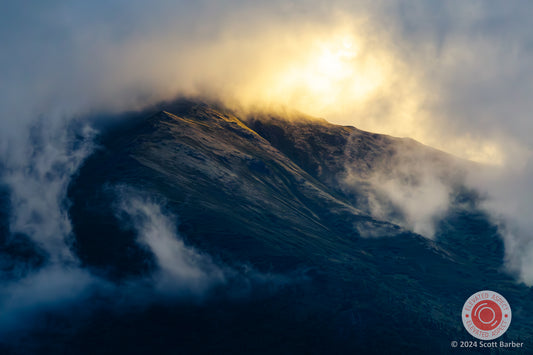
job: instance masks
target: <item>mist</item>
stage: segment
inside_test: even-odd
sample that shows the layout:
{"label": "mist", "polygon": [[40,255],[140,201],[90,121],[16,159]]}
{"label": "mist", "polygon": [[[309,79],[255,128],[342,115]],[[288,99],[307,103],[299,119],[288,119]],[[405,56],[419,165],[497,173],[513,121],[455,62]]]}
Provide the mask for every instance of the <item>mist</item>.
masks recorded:
{"label": "mist", "polygon": [[175,222],[176,218],[165,214],[157,203],[126,187],[118,187],[119,203],[117,213],[125,222],[133,225],[137,232],[137,242],[146,248],[154,255],[158,269],[151,277],[153,281],[155,289],[162,293],[167,294],[202,296],[213,286],[226,284],[226,276],[224,270],[215,264],[208,255],[202,254],[193,248],[185,245],[184,241],[179,237]]}
{"label": "mist", "polygon": [[155,262],[155,268],[144,274],[117,281],[106,277],[106,273],[81,264],[67,244],[60,245],[61,240],[57,241],[59,250],[69,250],[69,259],[48,258],[44,265],[8,278],[5,272],[0,289],[0,311],[3,315],[0,321],[0,342],[17,346],[22,349],[31,348],[32,342],[24,344],[26,334],[46,327],[49,315],[53,315],[60,320],[54,332],[59,333],[67,328],[81,326],[95,314],[104,311],[116,315],[123,315],[144,310],[156,304],[200,305],[223,300],[242,301],[273,294],[286,285],[301,282],[305,279],[298,270],[290,276],[258,271],[250,265],[236,263],[228,265],[189,245],[178,232],[179,218],[165,207],[166,203],[162,197],[158,198],[126,185],[120,185],[113,188],[114,201],[113,206],[122,228],[134,230],[136,243],[151,254]]}
{"label": "mist", "polygon": [[369,153],[367,147],[361,145],[360,133],[355,131],[350,138],[346,147],[344,173],[340,182],[342,187],[358,196],[366,196],[360,203],[370,215],[379,220],[391,222],[430,239],[435,239],[438,225],[446,216],[453,203],[453,199],[458,187],[467,185],[467,173],[477,165],[421,144],[411,139],[401,139],[385,136],[375,137],[371,144],[373,152]]}
{"label": "mist", "polygon": [[[16,2],[3,5],[0,14],[0,41],[3,49],[0,58],[0,179],[8,189],[11,208],[9,218],[10,235],[25,235],[47,254],[46,265],[5,287],[2,309],[13,309],[12,319],[31,309],[52,307],[63,300],[82,299],[100,282],[79,268],[79,262],[71,250],[72,233],[67,211],[66,189],[73,174],[94,149],[93,139],[97,134],[87,118],[97,114],[138,110],[158,102],[180,96],[219,100],[231,108],[245,110],[283,106],[376,132],[409,137],[467,159],[496,165],[485,174],[473,174],[468,183],[489,195],[485,207],[498,224],[505,242],[507,267],[521,281],[533,286],[533,227],[530,216],[533,209],[531,144],[533,75],[529,69],[533,58],[533,33],[530,29],[531,4],[521,1],[506,5],[495,2],[401,2],[335,2],[273,1],[267,3],[232,0],[216,2],[127,1],[118,3],[53,1],[45,3]],[[175,237],[175,223],[154,202],[135,197],[120,207],[138,229],[139,241],[154,254],[160,270],[154,277],[156,288],[170,292],[180,290],[200,294],[215,284],[223,283],[226,276],[213,262]],[[393,179],[375,180],[380,189],[372,208],[374,214],[387,213],[389,201],[403,212],[399,224],[432,239],[435,220],[445,212],[449,197],[446,185],[424,170],[418,188],[407,187]],[[47,293],[47,282],[41,280],[58,280],[49,285],[74,285],[71,292],[64,294]]]}
{"label": "mist", "polygon": [[[436,225],[440,219],[444,217],[450,204],[450,187],[440,181],[431,174],[419,176],[419,180],[415,186],[403,181],[399,178],[383,179],[383,175],[376,175],[373,186],[377,193],[375,196],[371,195],[370,202],[371,214],[377,218],[383,220],[389,220],[410,230],[431,239],[435,239]],[[400,216],[390,219],[390,216],[399,212]]]}
{"label": "mist", "polygon": [[25,277],[8,282],[4,282],[0,288],[0,310],[3,316],[0,322],[1,335],[0,340],[6,341],[15,333],[37,326],[39,317],[48,312],[60,311],[80,304],[90,299],[96,289],[105,289],[105,284],[87,271],[76,267],[63,265],[59,266],[55,265],[43,268]]}

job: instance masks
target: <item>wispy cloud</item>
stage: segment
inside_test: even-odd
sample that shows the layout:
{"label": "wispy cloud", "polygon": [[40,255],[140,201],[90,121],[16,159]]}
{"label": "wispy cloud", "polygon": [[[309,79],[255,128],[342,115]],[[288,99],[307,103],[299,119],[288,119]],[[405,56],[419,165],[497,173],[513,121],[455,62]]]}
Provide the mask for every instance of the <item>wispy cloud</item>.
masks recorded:
{"label": "wispy cloud", "polygon": [[[465,169],[465,162],[410,140],[382,137],[373,141],[372,152],[368,153],[367,142],[361,142],[360,133],[355,131],[346,148],[345,174],[342,181],[343,187],[360,195],[360,202],[374,218],[396,224],[430,239],[434,239],[438,223],[444,218],[450,207],[454,186],[464,183]],[[367,136],[367,140],[373,139]]]}
{"label": "wispy cloud", "polygon": [[[20,277],[16,275],[3,281],[0,287],[0,341],[10,344],[18,342],[26,333],[42,326],[47,314],[62,317],[70,309],[77,309],[76,314],[68,317],[74,325],[78,318],[91,317],[93,311],[105,309],[119,314],[130,312],[132,307],[138,311],[155,303],[168,302],[192,302],[199,304],[214,299],[240,299],[253,297],[258,288],[264,293],[276,292],[279,287],[302,279],[297,274],[289,276],[260,272],[248,265],[235,262],[230,266],[214,260],[208,255],[187,244],[177,231],[178,218],[164,207],[164,201],[131,187],[120,185],[114,191],[116,213],[123,228],[133,228],[137,243],[148,250],[155,260],[155,268],[150,273],[123,281],[112,281],[82,266],[69,250],[69,258],[52,258],[44,265],[31,270]],[[56,246],[60,250],[68,249],[68,244],[60,244],[61,238]]]}
{"label": "wispy cloud", "polygon": [[132,223],[137,233],[137,241],[154,255],[158,268],[155,274],[151,276],[157,289],[164,293],[189,294],[200,296],[214,286],[223,284],[227,281],[224,270],[215,264],[208,255],[203,254],[191,247],[186,245],[177,232],[176,223],[176,217],[163,213],[160,205],[139,193],[122,186],[119,190],[120,201],[118,213],[126,223]]}
{"label": "wispy cloud", "polygon": [[[530,223],[532,180],[531,157],[533,124],[529,116],[533,112],[532,35],[529,16],[533,6],[528,2],[446,2],[306,1],[174,1],[108,3],[54,0],[45,3],[7,2],[0,12],[0,40],[3,54],[0,58],[0,177],[10,190],[12,205],[10,231],[24,233],[46,250],[52,260],[74,260],[69,247],[71,228],[65,209],[65,192],[70,178],[90,151],[92,133],[79,119],[101,111],[114,112],[135,109],[179,95],[204,95],[237,106],[283,104],[345,124],[353,124],[365,129],[411,137],[462,156],[500,163],[502,171],[492,179],[472,178],[474,186],[486,188],[493,198],[487,206],[497,218],[506,220],[506,247],[509,265],[529,284],[533,284],[530,244],[533,227]],[[137,217],[141,240],[151,249],[169,279],[202,283],[206,266],[190,274],[180,274],[168,260],[177,255],[183,257],[190,271],[197,254],[169,237],[155,237],[155,221],[169,227],[160,235],[169,236],[172,225],[168,216],[141,204],[128,212]],[[441,212],[447,194],[435,179],[427,178],[418,192],[407,189],[400,193],[392,182],[381,184],[390,201],[407,206],[405,221],[425,234],[431,234],[429,221]]]}

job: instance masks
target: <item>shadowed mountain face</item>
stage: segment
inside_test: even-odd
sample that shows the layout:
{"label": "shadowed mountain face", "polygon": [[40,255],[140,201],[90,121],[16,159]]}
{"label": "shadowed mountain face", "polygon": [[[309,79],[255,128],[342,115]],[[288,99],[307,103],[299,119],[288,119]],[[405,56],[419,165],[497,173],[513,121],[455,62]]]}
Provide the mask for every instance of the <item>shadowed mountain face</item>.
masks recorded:
{"label": "shadowed mountain face", "polygon": [[[517,341],[530,335],[532,321],[519,315],[533,311],[526,300],[530,292],[503,272],[503,247],[495,228],[477,207],[479,197],[461,184],[468,164],[410,140],[374,134],[306,117],[290,120],[275,116],[259,115],[239,118],[227,111],[203,104],[182,101],[146,118],[130,121],[102,135],[98,150],[87,160],[69,187],[70,214],[76,239],[74,247],[84,267],[113,282],[124,283],[153,274],[158,267],[153,253],[138,241],[138,230],[121,217],[118,200],[129,190],[158,202],[174,220],[186,244],[212,257],[215,263],[231,270],[253,269],[258,275],[278,275],[288,281],[274,287],[252,285],[249,293],[236,299],[226,295],[225,286],[210,293],[200,304],[173,300],[124,315],[95,314],[73,334],[38,333],[50,347],[66,341],[79,352],[178,353],[275,353],[344,353],[349,351],[363,353],[448,353],[451,340],[470,340],[461,322],[461,306],[472,293],[489,288],[504,294],[513,308],[513,324],[504,337]],[[401,203],[388,197],[379,185],[396,186],[398,190],[413,191],[424,183],[422,175],[446,188],[448,206],[432,218],[433,240],[413,232]]]}

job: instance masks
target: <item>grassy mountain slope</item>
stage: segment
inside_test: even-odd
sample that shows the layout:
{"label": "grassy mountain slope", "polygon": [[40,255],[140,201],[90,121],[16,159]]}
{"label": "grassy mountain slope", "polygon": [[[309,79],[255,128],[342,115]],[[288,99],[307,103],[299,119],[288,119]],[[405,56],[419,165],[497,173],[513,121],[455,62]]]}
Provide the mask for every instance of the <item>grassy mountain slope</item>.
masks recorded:
{"label": "grassy mountain slope", "polygon": [[[123,318],[97,319],[73,341],[80,346],[89,346],[86,339],[97,339],[113,349],[128,343],[133,351],[145,348],[165,350],[177,346],[184,352],[273,352],[342,353],[349,352],[448,353],[450,340],[470,340],[460,321],[461,307],[468,296],[481,289],[493,289],[505,295],[517,313],[505,337],[516,341],[529,335],[532,321],[519,316],[533,311],[526,299],[530,293],[502,271],[503,248],[495,228],[477,207],[475,194],[459,186],[464,163],[412,141],[374,134],[313,119],[286,120],[281,117],[259,115],[240,119],[230,112],[204,104],[183,101],[148,117],[119,127],[103,136],[99,150],[88,159],[69,188],[77,252],[85,266],[116,280],[123,280],[152,272],[154,268],[150,253],[136,243],[134,230],[120,225],[115,212],[116,186],[130,186],[157,199],[177,217],[180,232],[189,244],[208,253],[221,263],[235,266],[247,264],[260,271],[299,276],[298,281],[262,298],[251,297],[238,303],[218,301],[200,306],[175,306],[133,314],[129,320],[139,332],[134,335],[124,329]],[[436,240],[429,240],[387,220],[373,218],[365,197],[373,189],[369,179],[375,170],[388,171],[399,160],[433,165],[438,177],[452,185],[452,206],[439,223]],[[344,182],[348,173],[356,176],[348,190]],[[416,169],[401,177],[416,180]],[[361,231],[370,231],[375,238],[363,238]],[[458,169],[442,169],[443,162]],[[158,333],[157,342],[149,336]]]}

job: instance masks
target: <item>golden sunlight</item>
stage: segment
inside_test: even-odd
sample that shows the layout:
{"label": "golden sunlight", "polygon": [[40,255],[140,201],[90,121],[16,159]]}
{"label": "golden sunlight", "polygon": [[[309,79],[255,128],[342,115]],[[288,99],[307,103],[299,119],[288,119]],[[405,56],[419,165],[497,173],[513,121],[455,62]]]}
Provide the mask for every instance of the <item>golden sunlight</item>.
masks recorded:
{"label": "golden sunlight", "polygon": [[[206,67],[214,71],[207,74],[215,79],[221,72],[225,81],[227,70],[235,73],[233,87],[222,89],[231,95],[228,101],[251,107],[267,108],[288,107],[338,124],[352,125],[364,130],[402,137],[411,137],[421,142],[464,158],[480,162],[496,164],[504,161],[499,144],[472,137],[455,138],[453,144],[438,133],[447,128],[435,129],[441,120],[427,107],[434,99],[435,92],[427,90],[427,79],[400,56],[395,54],[393,45],[380,38],[357,35],[353,30],[339,29],[332,31],[321,31],[312,29],[287,37],[274,36],[248,42],[244,47],[241,42],[231,42],[214,48],[211,52],[191,57],[218,58],[227,55],[224,59],[224,72],[220,71],[218,66]],[[202,68],[204,76],[206,68],[197,66],[197,61],[193,60],[188,67]],[[235,60],[235,53],[239,53],[239,60]]]}
{"label": "golden sunlight", "polygon": [[375,57],[359,54],[354,38],[347,36],[338,36],[326,41],[313,41],[308,48],[302,48],[302,52],[295,59],[290,61],[276,73],[269,95],[275,101],[281,100],[290,101],[291,106],[306,112],[317,115],[327,115],[333,111],[340,110],[348,103],[352,104],[362,101],[375,91],[384,81],[386,67],[379,65],[379,60]]}

